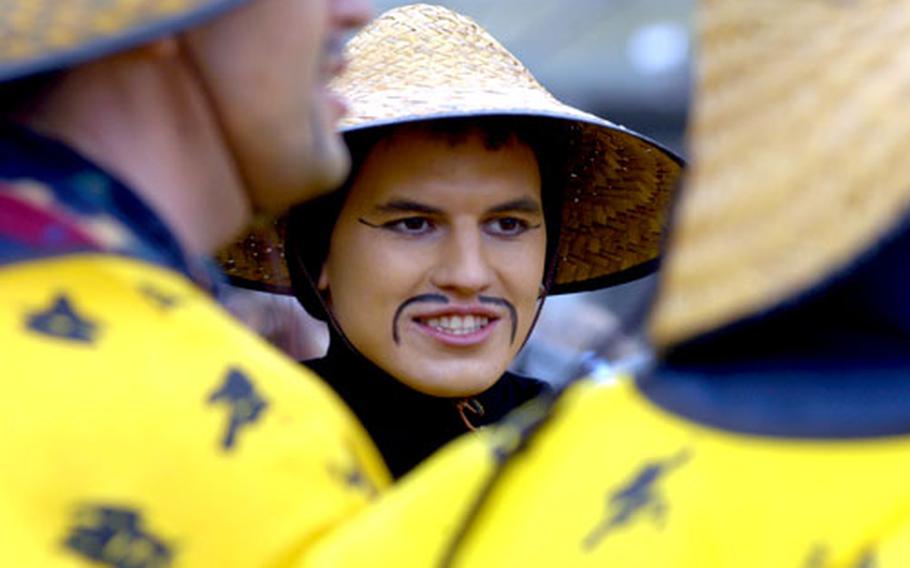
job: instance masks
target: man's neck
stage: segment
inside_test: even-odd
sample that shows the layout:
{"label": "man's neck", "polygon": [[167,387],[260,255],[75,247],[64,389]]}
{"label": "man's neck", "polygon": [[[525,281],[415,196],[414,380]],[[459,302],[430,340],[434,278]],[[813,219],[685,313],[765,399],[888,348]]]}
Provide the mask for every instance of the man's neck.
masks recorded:
{"label": "man's neck", "polygon": [[27,120],[32,128],[62,140],[118,177],[152,207],[172,229],[185,249],[193,253],[208,254],[234,237],[248,220],[250,210],[240,178],[198,81],[180,55],[156,56],[151,50],[138,50],[89,64],[68,72]]}

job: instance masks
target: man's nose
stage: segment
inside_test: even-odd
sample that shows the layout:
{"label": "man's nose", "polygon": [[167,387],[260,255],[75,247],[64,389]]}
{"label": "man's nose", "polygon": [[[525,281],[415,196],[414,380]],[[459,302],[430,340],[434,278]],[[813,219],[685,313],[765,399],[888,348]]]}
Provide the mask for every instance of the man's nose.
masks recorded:
{"label": "man's nose", "polygon": [[461,296],[473,296],[482,292],[491,285],[493,277],[493,268],[483,242],[483,238],[477,227],[467,228],[454,228],[447,237],[443,246],[439,248],[438,257],[431,278],[432,284],[439,288]]}

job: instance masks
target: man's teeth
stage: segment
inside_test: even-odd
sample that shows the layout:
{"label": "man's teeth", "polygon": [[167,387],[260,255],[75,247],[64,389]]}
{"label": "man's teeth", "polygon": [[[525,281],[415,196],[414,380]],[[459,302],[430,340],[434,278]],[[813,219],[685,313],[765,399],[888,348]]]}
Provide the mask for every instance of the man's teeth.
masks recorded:
{"label": "man's teeth", "polygon": [[445,316],[426,320],[427,325],[439,331],[457,335],[469,334],[477,331],[489,324],[489,318],[484,316],[465,315],[467,316],[452,315],[454,316]]}

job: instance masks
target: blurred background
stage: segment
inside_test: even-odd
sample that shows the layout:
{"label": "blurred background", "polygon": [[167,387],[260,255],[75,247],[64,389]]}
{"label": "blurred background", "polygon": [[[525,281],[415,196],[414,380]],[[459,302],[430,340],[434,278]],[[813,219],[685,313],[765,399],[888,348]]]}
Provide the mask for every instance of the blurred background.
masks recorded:
{"label": "blurred background", "polygon": [[[513,52],[558,99],[637,131],[685,156],[683,141],[690,90],[691,23],[692,1],[688,0],[446,0],[434,2],[470,16]],[[534,334],[514,364],[515,371],[557,382],[564,379],[579,357],[596,336],[606,346],[610,367],[635,366],[646,354],[639,334],[625,325],[644,309],[655,280],[653,276],[640,281],[598,292],[548,298]],[[322,324],[309,319],[292,298],[275,298],[255,292],[239,292],[230,302],[241,317],[252,321],[269,339],[298,359],[320,356],[328,343]],[[412,3],[389,0],[374,0],[377,15],[395,6]]]}

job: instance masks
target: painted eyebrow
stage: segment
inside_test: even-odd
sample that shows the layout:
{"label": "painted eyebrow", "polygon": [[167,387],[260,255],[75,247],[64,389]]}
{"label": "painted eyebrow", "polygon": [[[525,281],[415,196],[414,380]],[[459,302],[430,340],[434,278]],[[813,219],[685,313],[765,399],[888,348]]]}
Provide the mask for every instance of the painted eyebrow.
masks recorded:
{"label": "painted eyebrow", "polygon": [[444,212],[441,210],[419,202],[405,199],[393,199],[385,203],[377,205],[373,208],[376,212],[385,213],[399,213],[403,212],[410,213],[420,213],[438,215]]}
{"label": "painted eyebrow", "polygon": [[530,198],[521,198],[495,206],[490,209],[489,213],[521,212],[534,214],[538,214],[542,213],[542,207],[538,202]]}
{"label": "painted eyebrow", "polygon": [[[394,199],[383,204],[375,205],[374,210],[381,213],[420,213],[434,215],[441,215],[445,211],[416,201],[405,199]],[[538,214],[542,213],[542,208],[539,202],[530,198],[520,198],[497,205],[488,210],[488,213],[523,212],[534,214]]]}

